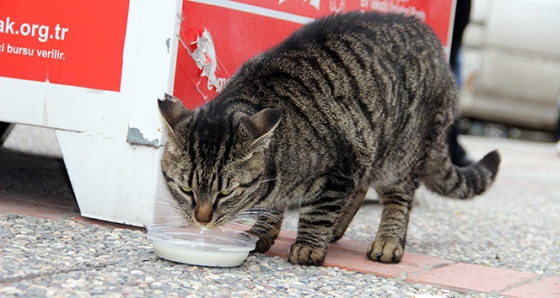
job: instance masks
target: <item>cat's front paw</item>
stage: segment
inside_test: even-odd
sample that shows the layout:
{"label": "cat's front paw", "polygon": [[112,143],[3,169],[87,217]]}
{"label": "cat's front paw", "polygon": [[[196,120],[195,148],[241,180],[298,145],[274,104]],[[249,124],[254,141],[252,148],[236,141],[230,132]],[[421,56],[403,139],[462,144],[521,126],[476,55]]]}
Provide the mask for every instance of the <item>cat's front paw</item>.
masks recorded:
{"label": "cat's front paw", "polygon": [[259,239],[256,244],[256,248],[252,251],[254,252],[263,253],[267,252],[274,243],[276,238],[277,238],[279,233],[279,229],[274,229],[264,232],[261,230],[253,228],[248,232],[251,234],[259,238]]}
{"label": "cat's front paw", "polygon": [[388,236],[380,236],[378,235],[375,240],[370,246],[367,254],[369,259],[380,262],[385,263],[398,263],[402,259],[404,252],[404,246],[400,240],[396,238]]}
{"label": "cat's front paw", "polygon": [[253,252],[263,253],[267,252],[274,243],[274,240],[276,239],[272,238],[265,237],[263,238],[259,238],[259,240],[257,241],[255,249],[254,248]]}
{"label": "cat's front paw", "polygon": [[313,265],[318,266],[322,265],[326,255],[326,249],[319,247],[314,247],[307,245],[296,243],[291,246],[288,259],[292,264],[307,265]]}

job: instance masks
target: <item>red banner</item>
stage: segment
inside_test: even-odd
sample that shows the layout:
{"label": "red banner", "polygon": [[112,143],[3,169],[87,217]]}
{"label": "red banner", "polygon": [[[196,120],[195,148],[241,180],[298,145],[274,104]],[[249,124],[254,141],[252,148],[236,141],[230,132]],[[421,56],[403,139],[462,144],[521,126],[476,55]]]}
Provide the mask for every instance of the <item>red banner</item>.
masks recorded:
{"label": "red banner", "polygon": [[447,46],[453,5],[453,0],[234,0],[183,0],[183,12],[173,94],[180,98],[187,108],[194,109],[215,97],[224,87],[229,79],[237,70],[240,65],[251,57],[276,45],[304,24],[318,17],[339,12],[355,10],[371,10],[402,13],[416,16],[431,26],[446,47]]}
{"label": "red banner", "polygon": [[120,91],[124,43],[128,13],[128,1],[120,0],[76,1],[72,0],[13,0],[0,2],[0,76],[113,91]]}
{"label": "red banner", "polygon": [[453,1],[449,0],[234,0],[240,2],[284,12],[315,18],[334,13],[338,13],[346,11],[365,10],[370,10],[384,12],[393,12],[416,16],[421,19],[433,29],[444,45],[448,45],[448,38],[450,18],[452,11]]}

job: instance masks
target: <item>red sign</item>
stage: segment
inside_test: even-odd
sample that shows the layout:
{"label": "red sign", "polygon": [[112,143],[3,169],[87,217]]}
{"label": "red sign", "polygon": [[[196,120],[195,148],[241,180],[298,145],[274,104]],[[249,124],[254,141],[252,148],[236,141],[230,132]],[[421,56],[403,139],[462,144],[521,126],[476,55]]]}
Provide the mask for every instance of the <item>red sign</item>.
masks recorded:
{"label": "red sign", "polygon": [[315,18],[334,13],[338,13],[346,11],[367,10],[401,13],[408,15],[413,15],[421,19],[433,29],[444,45],[448,45],[450,18],[453,7],[453,0],[236,0],[236,2],[240,2],[284,12]]}
{"label": "red sign", "polygon": [[301,24],[238,10],[188,1],[183,2],[183,21],[181,25],[174,89],[174,95],[182,100],[187,108],[192,109],[210,100],[225,87],[227,81],[235,72],[241,64],[257,54],[279,43],[291,33],[301,27]]}
{"label": "red sign", "polygon": [[128,13],[128,1],[103,0],[91,1],[59,0],[14,0],[0,2],[0,76],[113,91],[120,91],[124,42]]}
{"label": "red sign", "polygon": [[320,16],[352,10],[371,10],[402,13],[416,16],[431,26],[444,45],[448,46],[453,0],[228,0],[183,0],[183,17],[180,31],[174,87],[174,95],[182,100],[187,108],[194,109],[215,97],[225,86],[228,80],[246,60],[276,45],[304,24]]}

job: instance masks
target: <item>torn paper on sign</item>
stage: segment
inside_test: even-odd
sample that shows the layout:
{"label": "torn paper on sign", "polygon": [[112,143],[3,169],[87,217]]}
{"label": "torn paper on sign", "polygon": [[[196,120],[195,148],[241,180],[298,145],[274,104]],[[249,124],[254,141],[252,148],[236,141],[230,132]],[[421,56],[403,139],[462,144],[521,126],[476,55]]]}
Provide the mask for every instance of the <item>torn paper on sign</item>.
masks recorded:
{"label": "torn paper on sign", "polygon": [[202,32],[196,35],[196,39],[187,43],[181,38],[181,42],[191,57],[195,62],[198,68],[202,70],[201,77],[204,76],[208,78],[207,86],[208,90],[215,88],[217,92],[221,92],[225,85],[225,79],[221,79],[216,76],[217,65],[218,63],[214,43],[210,33],[205,27]]}
{"label": "torn paper on sign", "polygon": [[401,14],[408,16],[414,16],[424,22],[426,19],[426,13],[423,9],[418,10],[414,5],[409,4],[409,0],[361,0],[360,6],[365,9],[370,9],[375,11],[396,13]]}
{"label": "torn paper on sign", "polygon": [[[312,6],[316,9],[319,10],[320,2],[322,0],[302,0],[300,4],[300,5],[305,4],[311,5]],[[289,0],[279,0],[278,3],[280,5]]]}

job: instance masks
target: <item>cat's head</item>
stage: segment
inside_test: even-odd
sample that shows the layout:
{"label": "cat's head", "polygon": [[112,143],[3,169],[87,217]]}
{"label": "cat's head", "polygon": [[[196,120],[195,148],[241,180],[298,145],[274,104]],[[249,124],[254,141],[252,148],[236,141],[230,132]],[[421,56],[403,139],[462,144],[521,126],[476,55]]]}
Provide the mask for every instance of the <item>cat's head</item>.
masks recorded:
{"label": "cat's head", "polygon": [[209,113],[204,107],[195,111],[189,111],[177,100],[167,95],[165,100],[158,101],[160,111],[168,127],[168,141],[162,159],[161,167],[169,189],[180,208],[183,216],[189,224],[211,228],[219,226],[234,219],[237,215],[254,207],[262,195],[259,190],[268,179],[266,172],[266,161],[272,134],[278,125],[282,114],[281,109],[264,109],[252,115],[240,112],[221,115]]}

